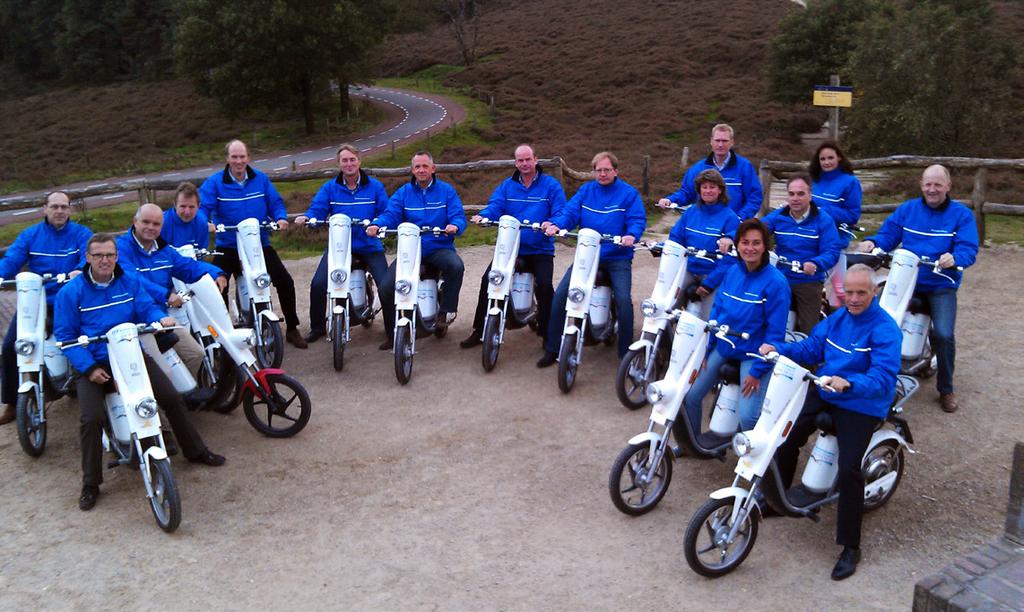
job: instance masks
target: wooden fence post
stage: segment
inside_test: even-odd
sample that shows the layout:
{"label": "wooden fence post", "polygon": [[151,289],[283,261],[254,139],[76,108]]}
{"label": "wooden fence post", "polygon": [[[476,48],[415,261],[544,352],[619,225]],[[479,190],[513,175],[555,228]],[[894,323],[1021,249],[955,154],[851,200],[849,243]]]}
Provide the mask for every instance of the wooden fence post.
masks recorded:
{"label": "wooden fence post", "polygon": [[649,154],[645,154],[643,157],[642,183],[641,194],[645,199],[649,197],[650,187],[650,176],[651,158]]}
{"label": "wooden fence post", "polygon": [[559,183],[563,185],[564,189],[564,174],[562,165],[564,163],[560,157],[557,157],[558,165],[555,170],[555,175]]}
{"label": "wooden fence post", "polygon": [[683,149],[680,162],[680,170],[685,173],[689,164],[688,160],[690,152],[690,148],[686,145]]}
{"label": "wooden fence post", "polygon": [[138,201],[140,206],[144,204],[148,203],[147,194],[147,190],[144,188],[140,188],[138,191]]}
{"label": "wooden fence post", "polygon": [[974,177],[974,182],[971,197],[980,245],[985,247],[985,232],[986,226],[985,221],[984,206],[986,199],[987,168],[979,167],[976,171]]}
{"label": "wooden fence post", "polygon": [[773,175],[771,170],[768,166],[767,160],[761,159],[759,167],[759,179],[762,187],[763,197],[760,209],[757,216],[762,217],[771,210],[770,198],[771,186]]}

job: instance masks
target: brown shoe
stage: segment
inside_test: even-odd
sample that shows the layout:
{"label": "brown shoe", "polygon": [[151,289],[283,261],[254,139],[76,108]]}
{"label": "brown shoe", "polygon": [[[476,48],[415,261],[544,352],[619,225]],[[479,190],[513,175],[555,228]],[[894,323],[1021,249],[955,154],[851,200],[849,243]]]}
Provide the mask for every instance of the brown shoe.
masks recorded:
{"label": "brown shoe", "polygon": [[6,405],[2,415],[0,415],[0,425],[6,424],[14,420],[16,415],[15,407],[10,405]]}
{"label": "brown shoe", "polygon": [[288,328],[285,335],[285,340],[297,348],[302,349],[307,349],[308,344],[297,328]]}
{"label": "brown shoe", "polygon": [[949,413],[953,413],[957,411],[959,406],[955,394],[952,392],[940,394],[940,400],[939,398],[940,405],[943,411]]}

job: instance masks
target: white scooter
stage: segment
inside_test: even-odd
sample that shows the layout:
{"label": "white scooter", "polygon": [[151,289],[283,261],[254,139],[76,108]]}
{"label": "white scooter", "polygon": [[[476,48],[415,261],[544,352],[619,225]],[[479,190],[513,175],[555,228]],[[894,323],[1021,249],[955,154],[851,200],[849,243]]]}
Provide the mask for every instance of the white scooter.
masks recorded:
{"label": "white scooter", "polygon": [[[345,348],[350,339],[350,327],[354,324],[370,328],[376,313],[373,307],[374,295],[372,278],[367,273],[366,263],[359,256],[352,253],[351,244],[352,225],[368,226],[369,220],[354,220],[344,214],[335,214],[330,216],[326,223],[329,227],[328,234],[328,274],[326,324],[328,339],[332,346],[333,366],[336,371],[343,370]],[[309,227],[326,224],[321,220],[311,218],[306,222]]]}
{"label": "white scooter", "polygon": [[705,300],[695,293],[696,286],[684,287],[689,257],[714,258],[715,254],[683,246],[668,239],[664,244],[647,245],[642,243],[656,257],[660,257],[657,279],[651,295],[641,303],[640,310],[644,318],[641,336],[631,346],[620,362],[616,375],[615,386],[618,398],[625,407],[634,410],[646,405],[646,390],[648,383],[663,377],[668,366],[669,356],[668,344],[672,335],[671,325],[674,321],[673,310],[683,308],[700,319]]}
{"label": "white scooter", "polygon": [[52,334],[46,329],[47,309],[45,283],[54,282],[61,284],[70,280],[65,274],[50,274],[40,275],[30,272],[21,272],[12,280],[0,280],[0,287],[15,287],[17,291],[17,334],[14,346],[17,357],[19,380],[16,408],[16,424],[19,442],[24,452],[32,457],[39,457],[45,450],[47,432],[46,403],[74,392],[67,359],[57,347]]}
{"label": "white scooter", "polygon": [[111,373],[116,391],[106,393],[105,400],[107,420],[104,424],[103,447],[114,455],[114,461],[107,467],[136,463],[141,473],[153,514],[160,528],[167,532],[173,532],[181,521],[180,499],[161,431],[159,411],[144,362],[139,334],[153,333],[166,329],[157,324],[150,325],[123,323],[112,328],[105,334],[93,337],[82,336],[73,341],[56,344],[61,349],[103,342],[107,342]]}
{"label": "white scooter", "polygon": [[577,233],[560,230],[556,235],[560,237],[572,237],[577,239],[577,244],[566,303],[566,316],[558,356],[558,386],[563,393],[569,393],[574,384],[578,367],[582,360],[582,350],[585,341],[595,344],[603,342],[608,346],[615,342],[617,327],[616,313],[612,301],[612,292],[608,276],[599,273],[600,248],[602,241],[621,245],[621,236],[603,236],[590,228],[583,228]]}
{"label": "white scooter", "polygon": [[521,221],[509,215],[504,215],[496,222],[484,218],[478,223],[481,227],[498,226],[498,234],[488,279],[488,303],[482,335],[482,365],[485,371],[492,371],[496,364],[506,328],[515,329],[527,326],[536,330],[536,302],[534,298],[534,275],[518,257],[521,230],[542,231],[539,222]]}
{"label": "white scooter", "polygon": [[277,438],[294,436],[305,427],[311,415],[311,403],[308,393],[301,383],[279,369],[257,367],[258,362],[253,350],[258,344],[254,331],[247,328],[234,328],[215,281],[207,275],[191,285],[181,296],[184,302],[191,305],[197,321],[206,326],[212,337],[211,343],[206,346],[207,354],[225,354],[245,377],[245,381],[238,391],[239,398],[230,402],[221,412],[233,410],[241,401],[247,419],[256,430],[269,437]]}
{"label": "white scooter", "polygon": [[[744,561],[756,541],[762,511],[756,497],[761,492],[769,506],[781,515],[819,520],[818,511],[822,506],[837,501],[838,448],[831,416],[824,412],[816,421],[821,431],[801,479],[804,489],[814,494],[812,499],[797,501],[788,499],[774,456],[776,451],[786,439],[802,409],[810,382],[829,391],[830,376],[818,377],[786,357],[771,352],[767,357],[755,356],[775,364],[766,392],[761,414],[753,430],[736,434],[732,445],[738,459],[732,486],[715,491],[691,518],[684,537],[684,550],[687,563],[695,572],[708,577],[718,577],[729,573]],[[896,490],[904,470],[904,451],[913,442],[908,425],[899,415],[905,402],[912,395],[911,391],[897,394],[897,399],[886,418],[872,435],[862,462],[865,481],[864,511],[872,511],[887,503]],[[916,382],[912,377],[900,375],[900,385],[910,383],[916,391]]]}
{"label": "white scooter", "polygon": [[254,218],[248,218],[234,226],[219,224],[215,226],[217,234],[232,230],[236,230],[236,245],[242,267],[242,274],[236,278],[234,300],[231,304],[232,312],[240,327],[249,327],[255,331],[257,340],[256,357],[263,368],[278,368],[282,364],[284,352],[284,338],[280,323],[280,318],[273,310],[271,299],[271,278],[266,268],[261,239],[261,229],[278,230],[277,222],[261,222]]}
{"label": "white scooter", "polygon": [[[747,339],[749,334],[736,332],[713,321],[706,323],[693,313],[677,309],[664,317],[675,323],[669,366],[664,378],[647,385],[647,396],[653,407],[646,431],[631,438],[614,462],[609,475],[609,492],[614,505],[623,513],[634,516],[643,514],[654,508],[666,493],[672,477],[672,461],[675,455],[669,441],[687,392],[695,381],[704,361],[710,334],[714,333],[721,341],[729,342],[727,335]],[[710,426],[713,436],[693,431],[685,414],[681,416],[687,434],[685,440],[677,439],[677,443],[685,445],[692,456],[723,459],[739,423],[737,407],[739,397],[738,368],[735,373],[736,380],[728,379],[717,396]]]}

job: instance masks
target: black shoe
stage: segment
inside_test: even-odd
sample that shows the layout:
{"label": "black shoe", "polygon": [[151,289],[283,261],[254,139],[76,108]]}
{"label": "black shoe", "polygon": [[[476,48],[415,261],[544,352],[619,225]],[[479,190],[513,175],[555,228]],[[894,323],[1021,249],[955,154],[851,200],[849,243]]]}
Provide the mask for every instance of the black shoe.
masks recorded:
{"label": "black shoe", "polygon": [[545,353],[536,363],[537,368],[546,368],[552,365],[557,362],[557,355],[552,352],[545,351]]}
{"label": "black shoe", "polygon": [[847,546],[842,551],[831,573],[831,579],[838,581],[853,575],[860,560],[860,549]]}
{"label": "black shoe", "polygon": [[474,329],[470,336],[460,342],[459,346],[463,349],[468,349],[473,348],[482,344],[481,335],[483,334]]}
{"label": "black shoe", "polygon": [[320,330],[311,330],[308,334],[303,337],[306,343],[310,344],[322,338],[326,335],[326,331]]}
{"label": "black shoe", "polygon": [[95,505],[100,493],[98,486],[94,486],[84,485],[82,489],[78,503],[80,510],[85,511],[91,510]]}
{"label": "black shoe", "polygon": [[377,349],[384,351],[391,350],[393,347],[393,338],[389,337],[379,345]]}
{"label": "black shoe", "polygon": [[179,454],[179,449],[173,436],[172,436],[170,431],[162,431],[165,450],[168,456],[175,456]]}
{"label": "black shoe", "polygon": [[212,388],[197,387],[196,389],[183,395],[182,398],[186,406],[190,410],[196,410],[202,408],[208,402],[214,398],[216,394],[216,390]]}
{"label": "black shoe", "polygon": [[224,465],[226,461],[225,457],[214,453],[207,449],[199,455],[188,459],[189,463],[197,463],[213,467]]}
{"label": "black shoe", "polygon": [[732,436],[723,436],[711,431],[707,431],[698,434],[696,438],[697,443],[703,448],[707,450],[715,450],[732,442]]}

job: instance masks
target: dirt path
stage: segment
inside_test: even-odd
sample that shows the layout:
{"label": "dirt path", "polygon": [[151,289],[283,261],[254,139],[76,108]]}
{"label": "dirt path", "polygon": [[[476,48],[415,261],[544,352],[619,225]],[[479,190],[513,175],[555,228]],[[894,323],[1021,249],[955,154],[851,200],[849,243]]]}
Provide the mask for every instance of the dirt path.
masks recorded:
{"label": "dirt path", "polygon": [[[289,350],[284,366],[307,384],[315,404],[310,426],[293,440],[268,440],[255,433],[242,414],[194,416],[210,447],[229,458],[223,469],[198,468],[177,459],[173,465],[183,498],[184,517],[180,530],[169,537],[155,528],[137,473],[123,468],[109,472],[96,510],[84,514],[75,507],[80,477],[75,406],[64,403],[53,410],[48,450],[36,461],[20,452],[13,427],[0,428],[0,470],[5,475],[0,532],[0,608],[351,609],[735,609],[888,609],[909,607],[914,582],[1001,532],[1012,443],[1024,437],[1016,375],[1024,366],[1022,325],[1002,323],[1024,308],[1018,276],[1024,265],[1024,250],[1004,247],[984,250],[961,291],[958,390],[963,408],[951,416],[939,411],[931,381],[911,403],[907,414],[918,444],[892,503],[866,518],[862,568],[851,580],[833,584],[827,576],[839,550],[833,542],[835,510],[825,509],[821,523],[778,518],[763,524],[755,549],[740,570],[715,582],[698,577],[684,563],[680,544],[687,520],[711,491],[731,481],[730,463],[684,460],[676,463],[673,483],[660,507],[642,518],[624,517],[611,506],[606,485],[609,466],[628,438],[643,429],[648,414],[622,409],[611,390],[616,361],[610,348],[587,347],[576,390],[568,397],[558,393],[554,370],[537,371],[538,341],[523,330],[509,333],[496,371],[484,376],[477,351],[460,351],[488,248],[463,249],[468,270],[460,317],[445,340],[423,340],[408,387],[395,383],[390,354],[376,350],[382,327],[355,331],[342,374],[330,370],[329,344],[320,342],[307,351]],[[652,258],[638,254],[634,284],[639,294],[651,288],[656,268]],[[306,285],[316,260],[290,262],[299,286]],[[559,248],[558,274],[569,264],[569,250]]]}

